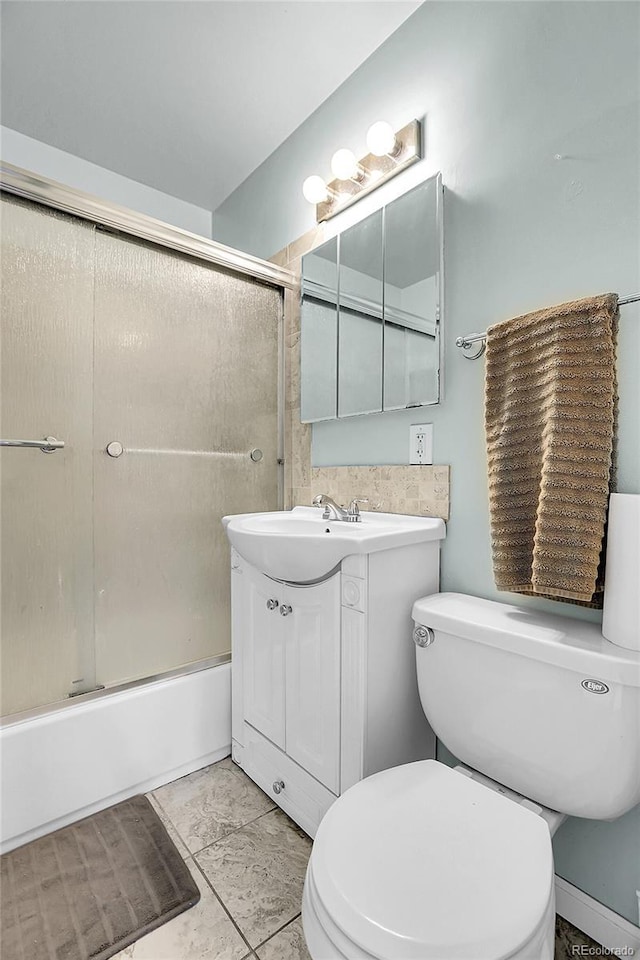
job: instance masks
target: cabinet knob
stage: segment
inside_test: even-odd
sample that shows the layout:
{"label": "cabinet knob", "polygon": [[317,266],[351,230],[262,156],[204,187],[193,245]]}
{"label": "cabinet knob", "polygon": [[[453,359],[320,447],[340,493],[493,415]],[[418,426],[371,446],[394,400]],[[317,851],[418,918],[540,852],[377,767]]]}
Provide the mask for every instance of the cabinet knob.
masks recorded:
{"label": "cabinet knob", "polygon": [[283,780],[278,780],[273,782],[272,788],[275,794],[280,794],[285,788],[285,784]]}
{"label": "cabinet knob", "polygon": [[267,609],[269,610],[273,610],[277,609],[279,605],[279,601],[276,599],[268,599],[266,603]]}
{"label": "cabinet knob", "polygon": [[280,606],[280,614],[283,616],[287,616],[292,613],[292,608],[289,604],[284,604]]}

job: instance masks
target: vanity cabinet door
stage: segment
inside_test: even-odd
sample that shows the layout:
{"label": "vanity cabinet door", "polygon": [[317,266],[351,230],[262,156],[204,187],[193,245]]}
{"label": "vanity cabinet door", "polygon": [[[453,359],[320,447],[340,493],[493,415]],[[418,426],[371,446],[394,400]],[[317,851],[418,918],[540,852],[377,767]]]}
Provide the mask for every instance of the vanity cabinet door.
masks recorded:
{"label": "vanity cabinet door", "polygon": [[244,689],[245,717],[248,722],[281,749],[285,749],[285,629],[279,607],[285,602],[283,588],[247,564],[245,570],[245,583],[244,594],[246,625],[244,656]]}
{"label": "vanity cabinet door", "polygon": [[286,656],[286,753],[335,794],[339,792],[340,728],[340,574],[325,582],[311,587],[287,587],[287,602],[291,607],[291,612],[286,618],[287,647]]}

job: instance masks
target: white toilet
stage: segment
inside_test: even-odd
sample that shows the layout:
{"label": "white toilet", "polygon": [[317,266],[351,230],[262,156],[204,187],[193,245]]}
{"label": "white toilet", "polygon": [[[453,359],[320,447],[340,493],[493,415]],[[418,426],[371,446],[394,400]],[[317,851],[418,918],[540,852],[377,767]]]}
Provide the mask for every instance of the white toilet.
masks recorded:
{"label": "white toilet", "polygon": [[425,598],[414,605],[418,682],[423,709],[438,738],[468,767],[451,768],[431,759],[384,770],[356,784],[332,805],[318,829],[306,877],[302,913],[305,935],[312,960],[553,960],[555,903],[551,836],[567,815],[613,820],[640,802],[640,651],[617,647],[604,638],[596,625],[457,594],[444,593]]}

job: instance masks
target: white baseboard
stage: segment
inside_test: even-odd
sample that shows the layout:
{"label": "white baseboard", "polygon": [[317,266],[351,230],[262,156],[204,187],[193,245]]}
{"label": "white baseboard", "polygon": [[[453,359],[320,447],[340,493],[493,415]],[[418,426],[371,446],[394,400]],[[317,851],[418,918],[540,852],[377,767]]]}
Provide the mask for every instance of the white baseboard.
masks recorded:
{"label": "white baseboard", "polygon": [[1,786],[0,851],[5,852],[138,793],[144,793],[231,754],[231,668],[228,662],[189,674],[160,680],[65,707],[0,729]]}
{"label": "white baseboard", "polygon": [[640,954],[640,927],[633,924],[562,878],[556,875],[556,912],[586,934],[599,944],[611,950],[628,949],[622,956],[635,956]]}

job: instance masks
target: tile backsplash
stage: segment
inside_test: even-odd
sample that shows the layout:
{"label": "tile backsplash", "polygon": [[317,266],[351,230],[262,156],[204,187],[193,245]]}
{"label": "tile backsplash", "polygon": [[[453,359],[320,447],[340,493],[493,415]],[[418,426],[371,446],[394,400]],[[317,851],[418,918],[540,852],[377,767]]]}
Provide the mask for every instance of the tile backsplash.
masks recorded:
{"label": "tile backsplash", "polygon": [[308,486],[291,486],[291,505],[310,503],[317,493],[326,493],[341,505],[347,505],[354,496],[368,499],[368,504],[361,505],[361,509],[393,513],[434,516],[447,520],[449,508],[449,466],[367,466],[311,467]]}
{"label": "tile backsplash", "polygon": [[[348,504],[353,497],[367,498],[369,502],[362,508],[384,512],[434,516],[448,520],[450,467],[445,465],[419,466],[402,465],[311,467],[311,425],[300,422],[300,287],[285,296],[284,336],[285,352],[285,456],[284,505],[286,510],[296,505],[309,505],[318,493],[329,494],[338,504]],[[323,241],[322,228],[316,228],[270,258],[300,277],[301,256]]]}

